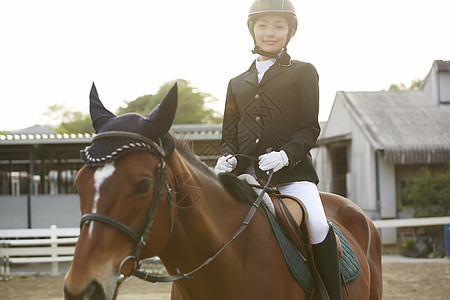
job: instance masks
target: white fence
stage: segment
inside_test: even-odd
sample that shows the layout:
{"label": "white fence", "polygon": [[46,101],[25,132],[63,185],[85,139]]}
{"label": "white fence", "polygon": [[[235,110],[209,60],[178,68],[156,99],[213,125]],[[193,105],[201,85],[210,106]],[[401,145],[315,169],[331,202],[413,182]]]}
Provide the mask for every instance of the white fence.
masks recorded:
{"label": "white fence", "polygon": [[[34,229],[4,229],[0,230],[0,275],[5,279],[9,278],[11,265],[16,264],[24,264],[51,263],[52,269],[51,275],[55,275],[59,274],[58,263],[63,262],[72,262],[74,250],[79,234],[79,228],[57,228],[54,224],[50,228]],[[418,218],[401,219],[375,220],[373,222],[378,229],[389,228],[426,226],[450,224],[450,216],[444,217]],[[159,259],[153,258],[152,261],[159,262]]]}
{"label": "white fence", "polygon": [[[24,264],[51,264],[51,275],[59,275],[59,263],[72,261],[76,243],[80,232],[79,228],[57,228],[54,224],[50,228],[34,229],[4,229],[0,230],[0,278],[6,280],[10,278],[10,266]],[[165,269],[158,257],[152,257],[142,261],[142,268],[150,272],[160,274],[164,273]]]}
{"label": "white fence", "polygon": [[10,266],[13,264],[26,264],[51,263],[52,275],[57,275],[59,271],[58,263],[63,262],[72,262],[74,250],[79,234],[79,228],[57,228],[54,224],[50,228],[34,229],[6,229],[0,230],[0,274],[4,279],[8,279],[10,272]]}
{"label": "white fence", "polygon": [[374,220],[373,223],[378,229],[385,228],[411,227],[440,225],[450,224],[450,215],[445,217],[438,217],[416,218],[400,219],[378,220]]}

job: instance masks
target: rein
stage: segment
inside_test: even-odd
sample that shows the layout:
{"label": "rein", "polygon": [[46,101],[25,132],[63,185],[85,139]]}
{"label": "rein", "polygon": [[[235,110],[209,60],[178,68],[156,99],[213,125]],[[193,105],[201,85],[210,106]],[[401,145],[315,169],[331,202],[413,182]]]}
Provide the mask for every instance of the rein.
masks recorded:
{"label": "rein", "polygon": [[144,272],[136,269],[133,270],[131,275],[135,276],[146,281],[154,283],[157,282],[171,282],[176,281],[182,279],[191,279],[195,277],[191,276],[198,271],[205,267],[210,263],[230,245],[246,228],[252,219],[262,200],[265,192],[269,189],[269,185],[274,171],[269,171],[269,176],[266,184],[262,187],[262,191],[252,205],[241,225],[236,232],[233,237],[209,258],[204,261],[203,263],[193,270],[187,273],[181,273],[177,268],[177,275],[169,276],[161,276],[153,274],[148,272]]}
{"label": "rein", "polygon": [[[168,203],[170,223],[169,235],[172,231],[172,216],[171,209],[173,196],[167,180],[167,172],[164,160],[166,155],[162,146],[161,139],[158,144],[152,140],[144,136],[132,132],[116,131],[111,131],[97,134],[91,142],[101,139],[116,138],[132,138],[138,140],[147,144],[153,148],[158,156],[159,162],[156,172],[156,180],[152,197],[152,201],[141,229],[137,233],[129,227],[122,223],[106,215],[98,213],[88,213],[83,215],[80,221],[80,228],[88,224],[92,221],[99,221],[109,225],[117,229],[128,236],[134,242],[135,247],[131,254],[123,259],[119,266],[118,272],[119,274],[118,282],[122,282],[134,276],[149,282],[171,282],[183,279],[189,279],[194,278],[192,275],[208,265],[230,245],[247,227],[261,203],[265,192],[270,190],[269,185],[274,171],[268,171],[268,179],[261,192],[252,205],[246,216],[238,229],[231,239],[226,243],[209,258],[196,268],[188,273],[181,273],[177,268],[177,274],[172,276],[162,276],[140,270],[141,262],[141,251],[146,244],[150,234],[153,224],[153,220],[157,207],[166,189],[166,196]],[[122,268],[127,260],[132,260],[136,263],[127,279],[122,272]],[[244,155],[238,154],[234,156],[242,156]],[[254,160],[257,158],[247,157]]]}
{"label": "rein", "polygon": [[[255,200],[246,216],[238,229],[231,239],[226,243],[210,257],[203,262],[203,263],[193,270],[187,273],[181,273],[177,268],[177,275],[169,276],[162,276],[147,272],[136,269],[133,269],[131,275],[139,278],[146,281],[154,283],[159,282],[171,282],[176,281],[182,279],[190,279],[194,278],[192,275],[208,265],[230,245],[246,228],[252,219],[256,211],[260,205],[264,196],[265,192],[266,192],[272,189],[269,187],[273,174],[273,170],[268,171],[268,180],[264,186],[257,186],[262,189],[256,200]],[[248,158],[253,160],[257,160],[257,158],[253,157],[243,154],[236,154],[233,156],[244,156]],[[270,148],[266,151],[269,152]]]}

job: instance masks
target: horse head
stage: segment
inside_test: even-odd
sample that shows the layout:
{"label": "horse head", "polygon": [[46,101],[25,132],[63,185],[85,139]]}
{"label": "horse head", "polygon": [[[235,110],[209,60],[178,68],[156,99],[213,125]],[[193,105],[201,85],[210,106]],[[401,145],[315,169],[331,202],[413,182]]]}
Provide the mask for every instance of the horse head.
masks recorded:
{"label": "horse head", "polygon": [[122,277],[128,277],[134,266],[140,259],[157,255],[169,238],[170,222],[168,217],[158,218],[160,214],[169,215],[168,206],[159,204],[171,200],[171,194],[167,184],[164,160],[174,149],[174,141],[169,132],[176,112],[177,104],[177,87],[176,83],[157,107],[145,117],[134,113],[128,113],[118,117],[105,108],[99,98],[95,85],[92,86],[90,97],[90,114],[96,134],[90,146],[81,151],[81,157],[85,165],[78,173],[75,182],[79,193],[82,218],[80,226],[80,237],[75,250],[73,262],[66,276],[64,290],[66,299],[115,299]]}

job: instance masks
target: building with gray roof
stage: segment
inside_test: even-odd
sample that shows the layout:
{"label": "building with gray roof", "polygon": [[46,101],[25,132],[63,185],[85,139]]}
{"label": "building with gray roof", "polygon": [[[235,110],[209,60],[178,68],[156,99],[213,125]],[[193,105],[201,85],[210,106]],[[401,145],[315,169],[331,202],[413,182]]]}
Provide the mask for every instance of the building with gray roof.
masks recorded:
{"label": "building with gray roof", "polygon": [[[74,181],[77,171],[83,166],[80,156],[80,151],[90,144],[94,134],[58,134],[42,126],[38,125],[14,131],[6,135],[0,135],[0,229],[17,228],[37,228],[48,227],[53,224],[59,227],[77,227],[80,219],[79,201]],[[198,125],[173,125],[171,131],[179,140],[183,140],[199,158],[210,166],[214,165],[220,154],[219,147],[221,136],[221,124],[200,124]]]}
{"label": "building with gray roof", "polygon": [[[328,122],[323,126],[315,154],[315,161],[320,180],[319,189],[340,194],[350,199],[360,206],[373,219],[382,219],[412,217],[412,212],[402,202],[400,197],[402,185],[408,175],[417,172],[421,167],[426,166],[433,170],[441,168],[450,161],[450,61],[435,61],[420,90],[365,92],[337,92]],[[383,239],[385,243],[396,241],[395,230],[382,230]]]}

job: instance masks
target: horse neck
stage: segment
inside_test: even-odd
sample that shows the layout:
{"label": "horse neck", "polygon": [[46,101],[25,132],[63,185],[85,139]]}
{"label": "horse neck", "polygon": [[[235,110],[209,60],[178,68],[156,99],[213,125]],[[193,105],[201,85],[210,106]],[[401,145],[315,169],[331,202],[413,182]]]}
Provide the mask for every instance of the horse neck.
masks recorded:
{"label": "horse neck", "polygon": [[[169,177],[174,192],[173,223],[173,233],[164,252],[159,256],[164,260],[164,256],[170,257],[167,261],[180,263],[180,248],[183,252],[183,257],[187,257],[189,253],[199,254],[204,260],[206,253],[211,254],[225,244],[233,235],[235,231],[244,218],[249,206],[238,202],[230,196],[213,176],[206,175],[197,167],[182,158],[178,153],[174,152],[168,161]],[[190,259],[190,264],[200,263],[194,259]]]}
{"label": "horse neck", "polygon": [[[193,275],[195,279],[184,280],[175,282],[176,289],[187,295],[192,295],[191,299],[305,299],[298,296],[303,293],[291,276],[288,269],[282,264],[283,256],[274,236],[270,234],[271,230],[265,214],[257,211],[246,230],[234,240],[233,237],[245,218],[251,206],[240,202],[230,196],[216,180],[200,173],[199,169],[185,161],[172,159],[168,164],[170,168],[170,175],[176,197],[177,204],[173,206],[173,232],[165,248],[159,255],[170,275],[176,274],[178,270],[183,273],[189,273],[196,270]],[[273,286],[290,286],[280,298],[280,291],[274,292]],[[223,251],[217,252],[229,242],[231,243]],[[173,180],[177,175],[184,180]],[[239,286],[235,281],[239,277]],[[208,260],[214,257],[213,261]]]}

